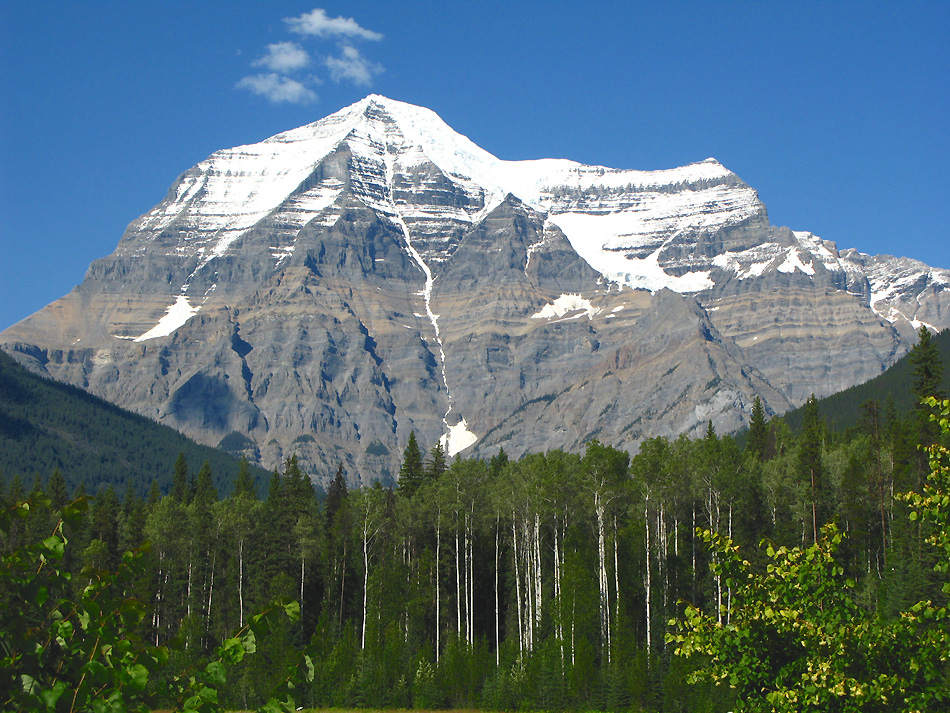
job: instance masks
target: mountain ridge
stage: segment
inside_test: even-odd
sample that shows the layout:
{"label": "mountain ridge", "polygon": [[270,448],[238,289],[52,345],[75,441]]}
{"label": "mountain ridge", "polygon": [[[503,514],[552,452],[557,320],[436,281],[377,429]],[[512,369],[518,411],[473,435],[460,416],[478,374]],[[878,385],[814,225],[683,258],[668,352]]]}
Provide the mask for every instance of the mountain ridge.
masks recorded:
{"label": "mountain ridge", "polygon": [[301,460],[323,481],[344,461],[354,481],[392,478],[410,430],[428,445],[440,440],[448,451],[490,455],[502,446],[512,455],[556,447],[579,449],[592,434],[631,450],[645,437],[692,432],[714,417],[723,431],[743,425],[758,394],[772,414],[879,374],[909,348],[920,325],[950,327],[950,272],[901,259],[844,251],[811,233],[773,226],[755,190],[712,158],[666,171],[633,171],[578,164],[563,158],[504,162],[453,131],[430,110],[372,95],[324,119],[253,144],[219,151],[179,176],[163,202],[130,224],[112,255],[94,262],[77,290],[0,334],[0,346],[28,365],[215,444],[233,431],[249,438],[248,456],[271,468],[302,444]]}

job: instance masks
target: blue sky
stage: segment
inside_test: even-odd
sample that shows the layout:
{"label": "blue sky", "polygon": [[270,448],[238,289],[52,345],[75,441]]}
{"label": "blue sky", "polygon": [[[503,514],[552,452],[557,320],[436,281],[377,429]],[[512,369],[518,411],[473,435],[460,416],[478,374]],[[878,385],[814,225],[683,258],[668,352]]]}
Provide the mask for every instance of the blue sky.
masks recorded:
{"label": "blue sky", "polygon": [[127,224],[162,200],[175,177],[216,150],[255,141],[326,116],[372,92],[431,108],[455,129],[502,159],[563,158],[620,168],[662,169],[714,156],[758,190],[773,223],[815,233],[845,248],[909,256],[950,269],[950,137],[950,2],[597,2],[368,2],[290,1],[36,2],[0,0],[0,330],[68,292],[81,281],[90,262],[113,251]]}

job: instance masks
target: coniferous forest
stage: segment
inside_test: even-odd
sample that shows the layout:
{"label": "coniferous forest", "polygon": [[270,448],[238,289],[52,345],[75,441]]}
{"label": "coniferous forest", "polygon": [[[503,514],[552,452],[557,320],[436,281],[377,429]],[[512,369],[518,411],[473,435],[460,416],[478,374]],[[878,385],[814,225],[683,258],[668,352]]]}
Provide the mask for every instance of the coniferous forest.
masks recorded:
{"label": "coniferous forest", "polygon": [[924,331],[911,356],[916,410],[904,417],[890,403],[863,402],[854,427],[840,433],[827,428],[814,398],[803,408],[801,429],[793,432],[782,418],[767,418],[758,400],[743,445],[709,425],[703,438],[647,439],[635,457],[593,440],[581,455],[556,451],[509,460],[503,451],[490,460],[447,459],[440,446],[408,439],[396,488],[349,489],[341,466],[322,500],[292,456],[260,492],[246,464],[228,475],[182,457],[166,465],[172,484],[166,493],[155,484],[144,499],[132,489],[70,492],[59,470],[27,488],[18,476],[2,481],[2,698],[11,710],[33,700],[43,710],[126,710],[141,706],[197,710],[314,707],[679,711],[778,710],[946,710],[950,643],[948,605],[948,408],[943,391],[943,363]]}

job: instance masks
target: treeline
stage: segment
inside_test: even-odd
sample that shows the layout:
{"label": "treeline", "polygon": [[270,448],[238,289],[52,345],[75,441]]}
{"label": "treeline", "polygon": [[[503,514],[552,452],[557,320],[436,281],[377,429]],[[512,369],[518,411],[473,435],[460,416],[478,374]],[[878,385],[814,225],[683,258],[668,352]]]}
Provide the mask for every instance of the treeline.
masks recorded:
{"label": "treeline", "polygon": [[[728,616],[734,587],[697,530],[704,527],[729,536],[759,572],[769,564],[758,543],[765,538],[779,548],[816,544],[823,524],[834,520],[845,536],[835,560],[855,583],[855,599],[861,608],[887,620],[922,599],[945,605],[947,574],[935,572],[930,535],[897,494],[920,490],[930,468],[920,446],[942,438],[923,407],[907,419],[871,400],[861,407],[860,426],[845,433],[828,432],[813,398],[805,409],[802,431],[795,436],[780,417],[768,421],[758,400],[744,448],[709,424],[703,439],[648,439],[635,457],[593,440],[582,455],[555,451],[509,460],[502,451],[489,461],[460,458],[448,463],[439,444],[423,450],[412,435],[404,451],[398,489],[372,486],[350,491],[341,466],[322,502],[293,456],[272,476],[266,492],[258,493],[246,465],[240,469],[222,500],[209,464],[195,471],[183,456],[172,466],[172,488],[164,497],[155,487],[146,499],[107,487],[97,494],[84,518],[67,526],[64,565],[73,575],[70,586],[79,591],[95,569],[115,569],[123,551],[147,546],[142,574],[127,588],[147,607],[134,632],[149,644],[171,646],[172,655],[149,684],[161,702],[163,682],[215,659],[220,643],[279,596],[298,600],[301,614],[256,640],[256,656],[234,664],[220,706],[245,709],[260,705],[299,650],[308,648],[314,679],[296,691],[297,706],[693,711],[726,711],[734,705],[729,690],[685,683],[693,665],[674,655],[664,636],[687,602],[715,617]],[[54,509],[37,509],[16,523],[1,543],[5,552],[45,537],[54,526],[55,510],[71,498],[56,472],[44,483],[34,483],[34,499],[44,490]],[[915,352],[915,392],[940,394],[941,371],[926,343]],[[18,481],[2,487],[4,509],[30,496]],[[23,614],[43,622],[42,610]]]}

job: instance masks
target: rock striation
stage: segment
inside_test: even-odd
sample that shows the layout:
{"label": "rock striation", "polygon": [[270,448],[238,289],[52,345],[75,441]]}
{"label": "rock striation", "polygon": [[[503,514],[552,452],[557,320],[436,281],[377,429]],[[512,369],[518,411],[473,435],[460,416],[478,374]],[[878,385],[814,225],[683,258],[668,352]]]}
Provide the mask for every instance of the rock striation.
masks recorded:
{"label": "rock striation", "polygon": [[652,435],[700,434],[710,419],[722,433],[744,425],[757,394],[772,414],[869,379],[907,351],[919,326],[950,327],[950,272],[902,258],[863,255],[807,233],[773,226],[754,189],[713,159],[665,171],[620,170],[549,159],[513,162],[498,159],[450,129],[432,111],[373,95],[322,120],[253,144],[217,152],[180,176],[159,205],[130,224],[113,254],[94,262],[75,290],[0,334],[0,347],[34,369],[272,468],[294,452],[324,482],[342,461],[352,483],[393,479],[410,430],[427,446],[441,439],[448,452],[489,456],[503,447],[511,456],[550,448],[579,449],[592,437],[630,450]]}

